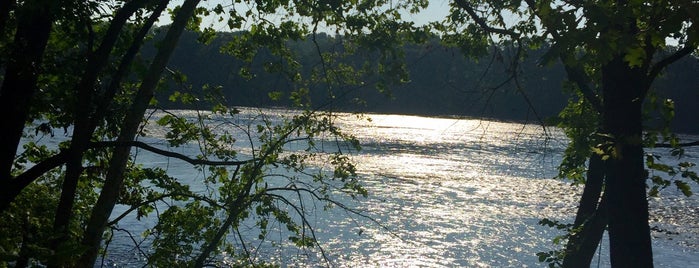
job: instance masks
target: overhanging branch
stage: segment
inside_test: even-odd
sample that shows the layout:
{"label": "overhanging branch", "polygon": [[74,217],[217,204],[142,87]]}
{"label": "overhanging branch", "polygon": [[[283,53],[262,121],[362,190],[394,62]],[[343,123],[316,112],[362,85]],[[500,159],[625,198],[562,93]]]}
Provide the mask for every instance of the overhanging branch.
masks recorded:
{"label": "overhanging branch", "polygon": [[[590,80],[587,74],[581,69],[565,64],[563,64],[569,80],[577,85],[584,98],[590,102],[594,109],[598,112],[602,110],[602,102],[595,92],[589,86],[589,82]],[[542,19],[541,14],[537,9],[537,3],[531,0],[525,0],[530,9],[539,19],[539,20],[543,25],[546,30],[546,33],[550,34],[553,39],[558,44],[562,38],[559,32],[555,30],[555,27],[550,27],[546,24],[546,20]],[[558,51],[558,56],[561,61],[564,62],[564,54]]]}
{"label": "overhanging branch", "polygon": [[667,148],[682,147],[686,147],[699,146],[699,141],[693,141],[695,142],[680,143],[675,145],[664,143],[656,144],[652,147],[657,148]]}
{"label": "overhanging branch", "polygon": [[491,33],[495,33],[509,36],[517,39],[520,35],[514,31],[502,28],[496,28],[489,25],[488,24],[485,19],[479,16],[471,5],[464,0],[455,0],[454,3],[459,7],[466,11],[469,15],[481,28],[487,32]]}
{"label": "overhanging branch", "polygon": [[10,181],[17,190],[17,194],[22,189],[26,187],[38,178],[47,172],[53,169],[62,165],[69,159],[69,155],[68,151],[62,151],[38,163],[27,170]]}
{"label": "overhanging branch", "polygon": [[157,148],[146,143],[139,141],[101,141],[91,143],[90,148],[119,147],[135,147],[143,149],[163,156],[175,158],[182,160],[193,165],[223,166],[238,166],[253,162],[255,159],[246,160],[242,161],[217,161],[202,159],[198,159],[192,158],[182,154]]}
{"label": "overhanging branch", "polygon": [[681,49],[677,51],[671,55],[661,60],[653,65],[649,73],[649,78],[653,79],[666,67],[671,64],[694,51],[695,47],[687,45]]}

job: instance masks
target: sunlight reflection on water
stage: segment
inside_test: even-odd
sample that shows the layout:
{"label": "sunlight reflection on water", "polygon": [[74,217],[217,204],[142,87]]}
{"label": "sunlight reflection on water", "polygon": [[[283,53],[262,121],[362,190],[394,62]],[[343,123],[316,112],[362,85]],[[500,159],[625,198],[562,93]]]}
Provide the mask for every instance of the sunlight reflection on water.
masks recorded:
{"label": "sunlight reflection on water", "polygon": [[[380,226],[367,219],[356,216],[348,218],[349,214],[338,209],[315,212],[310,218],[316,225],[316,233],[333,265],[341,267],[542,267],[535,256],[537,252],[559,248],[550,244],[553,237],[561,234],[550,228],[538,226],[537,222],[543,218],[570,221],[581,189],[553,179],[567,140],[555,129],[544,130],[539,126],[477,120],[391,115],[368,115],[370,121],[347,115],[337,121],[342,127],[358,137],[364,150],[352,155],[370,195],[368,199],[342,200],[384,225]],[[674,198],[672,192],[667,199],[650,200],[657,224],[665,229],[679,230],[690,235],[673,236],[679,243],[663,238],[654,240],[657,266],[699,266],[696,241],[698,232],[696,214],[688,216],[678,212],[669,214],[668,209],[697,208],[698,198]],[[281,248],[263,247],[258,249],[263,259],[279,261],[283,266],[300,267],[313,267],[325,265],[317,254],[286,246]],[[178,176],[195,175],[192,170],[176,170],[177,164],[169,169]],[[608,264],[603,248],[602,265]],[[683,251],[687,254],[670,254]]]}

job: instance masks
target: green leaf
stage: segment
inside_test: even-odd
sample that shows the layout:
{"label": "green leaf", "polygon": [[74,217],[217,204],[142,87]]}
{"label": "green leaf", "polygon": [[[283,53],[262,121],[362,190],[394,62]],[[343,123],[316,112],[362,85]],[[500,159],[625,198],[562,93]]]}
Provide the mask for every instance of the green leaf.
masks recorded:
{"label": "green leaf", "polygon": [[624,59],[627,63],[628,62],[631,67],[638,67],[642,66],[647,57],[646,54],[645,50],[641,47],[635,47],[628,49],[628,50],[626,54],[625,53]]}
{"label": "green leaf", "polygon": [[283,96],[283,92],[279,91],[268,92],[268,97],[273,101],[279,101]]}
{"label": "green leaf", "polygon": [[688,184],[682,181],[676,180],[674,182],[677,187],[684,195],[688,197],[692,196],[693,192],[692,194],[691,188]]}

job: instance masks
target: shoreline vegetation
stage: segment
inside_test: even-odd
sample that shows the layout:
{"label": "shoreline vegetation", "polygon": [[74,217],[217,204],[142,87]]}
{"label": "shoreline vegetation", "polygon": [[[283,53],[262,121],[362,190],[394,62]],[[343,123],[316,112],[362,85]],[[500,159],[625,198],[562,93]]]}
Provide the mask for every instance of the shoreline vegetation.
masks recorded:
{"label": "shoreline vegetation", "polygon": [[[334,88],[338,93],[330,94],[325,85],[309,85],[309,97],[312,103],[326,105],[325,109],[346,112],[379,113],[441,117],[479,118],[507,122],[531,123],[555,126],[559,121],[557,115],[566,105],[570,95],[564,88],[565,72],[559,63],[543,67],[537,61],[547,49],[528,51],[532,55],[521,63],[522,73],[519,78],[522,86],[518,89],[512,82],[503,81],[508,67],[503,64],[509,60],[498,59],[509,55],[484,55],[478,60],[464,58],[457,49],[444,47],[437,38],[421,46],[411,45],[405,48],[406,63],[410,77],[406,83],[390,85],[383,91],[375,89],[379,81],[369,81],[353,87]],[[203,99],[206,91],[219,90],[229,106],[260,107],[270,108],[279,107],[288,108],[293,107],[292,92],[294,85],[282,71],[268,73],[264,64],[272,59],[270,54],[260,53],[251,65],[215,49],[229,40],[237,33],[219,32],[209,44],[198,42],[198,33],[185,31],[173,54],[169,67],[171,71],[186,76],[186,88],[171,81],[166,88],[156,92],[158,106],[170,109],[187,109],[206,108],[198,101],[191,105],[168,99],[178,90],[180,95]],[[695,75],[699,68],[699,58],[687,57],[668,68],[667,72],[656,81],[654,88],[657,93],[656,100],[672,99],[675,103],[675,117],[671,125],[673,132],[687,134],[699,134],[699,125],[693,123],[699,107],[691,104],[699,102],[699,76]],[[310,73],[319,56],[314,51],[315,43],[306,39],[291,45],[303,61],[303,73]],[[341,38],[318,33],[316,41],[325,51],[342,45]],[[371,57],[371,53],[359,51],[346,59],[348,64],[362,62]],[[661,123],[661,115],[649,114],[648,124]],[[147,58],[155,51],[153,45],[149,43],[143,51],[143,57]],[[242,75],[242,69],[250,73]]]}

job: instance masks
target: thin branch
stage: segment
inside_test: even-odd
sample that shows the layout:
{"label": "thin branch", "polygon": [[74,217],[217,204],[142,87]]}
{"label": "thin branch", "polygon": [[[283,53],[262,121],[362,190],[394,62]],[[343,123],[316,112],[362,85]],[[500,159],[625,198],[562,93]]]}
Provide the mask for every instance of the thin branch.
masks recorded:
{"label": "thin branch", "polygon": [[495,33],[509,36],[516,40],[518,44],[517,54],[513,61],[511,68],[512,74],[510,78],[505,81],[505,83],[512,79],[516,80],[515,81],[516,87],[518,91],[522,94],[530,109],[534,112],[535,116],[539,122],[543,125],[543,121],[537,112],[528,96],[521,87],[517,78],[516,72],[516,68],[518,64],[520,54],[523,48],[519,40],[520,34],[514,31],[502,28],[495,28],[491,26],[481,17],[477,14],[471,5],[464,0],[455,0],[454,3],[467,12],[472,19],[485,31],[491,33]]}
{"label": "thin branch", "polygon": [[683,48],[677,51],[671,55],[665,58],[654,64],[649,72],[649,78],[653,79],[666,67],[694,51],[695,47],[686,44]]}
{"label": "thin branch", "polygon": [[199,201],[203,201],[207,203],[213,207],[216,207],[220,209],[228,209],[220,205],[215,201],[208,198],[203,197],[192,194],[180,193],[169,193],[171,194],[166,194],[147,200],[135,205],[133,205],[127,210],[118,216],[113,220],[107,223],[108,226],[114,225],[129,214],[134,211],[141,207],[150,203],[154,203],[158,201],[164,200],[165,198],[174,197],[186,197],[194,199]]}
{"label": "thin branch", "polygon": [[516,90],[521,94],[528,106],[531,111],[533,112],[536,119],[542,126],[544,132],[547,133],[546,125],[543,119],[539,114],[535,106],[524,89],[520,82],[517,70],[519,66],[519,59],[523,50],[521,42],[517,41],[518,47],[517,45],[517,50],[516,54],[512,63],[511,70]]}
{"label": "thin branch", "polygon": [[656,144],[655,143],[654,148],[669,148],[682,147],[686,147],[699,146],[699,141],[695,141],[693,142],[681,143],[677,144],[674,146],[671,144],[664,143]]}
{"label": "thin branch", "polygon": [[[297,213],[301,219],[303,223],[304,229],[307,228],[310,230],[311,237],[315,243],[318,247],[323,258],[330,267],[332,264],[324,249],[321,244],[317,241],[317,237],[315,231],[310,223],[306,217],[306,215],[303,210],[298,207],[292,202],[283,196],[274,194],[266,193],[267,196],[270,196],[275,198],[290,206]],[[305,237],[305,234],[302,234],[302,237]],[[294,189],[289,189],[292,190]]]}
{"label": "thin branch", "polygon": [[464,0],[455,0],[454,3],[461,8],[466,11],[469,15],[481,28],[487,32],[491,33],[495,33],[503,35],[507,35],[516,39],[521,35],[511,30],[506,29],[502,28],[496,28],[488,25],[487,21],[478,15],[471,5]]}
{"label": "thin branch", "polygon": [[246,258],[250,265],[254,268],[255,264],[252,258],[250,250],[249,250],[245,244],[245,241],[241,233],[240,232],[238,227],[234,227],[235,230],[239,240],[240,240],[242,248],[245,253]]}
{"label": "thin branch", "polygon": [[137,147],[163,156],[175,158],[182,160],[193,165],[223,166],[239,166],[256,161],[256,159],[245,160],[241,161],[217,161],[202,159],[197,159],[191,158],[182,154],[157,148],[148,144],[144,142],[138,141],[102,141],[98,142],[91,142],[90,148],[119,147]]}
{"label": "thin branch", "polygon": [[[590,102],[590,103],[597,112],[602,111],[602,102],[593,89],[589,87],[590,77],[581,69],[567,64],[563,64],[569,80],[577,85],[584,98]],[[547,29],[546,32],[550,34],[555,42],[560,42],[561,37],[560,33],[547,25],[542,25]],[[541,18],[539,11],[536,10],[536,3],[531,0],[525,0],[530,9],[539,19],[542,24],[546,21]],[[559,58],[563,62],[564,58],[564,54],[559,52]],[[554,47],[549,48],[554,50]]]}
{"label": "thin branch", "polygon": [[100,267],[106,267],[105,263],[107,259],[106,258],[107,253],[111,244],[112,240],[114,237],[114,230],[110,228],[109,235],[106,239],[105,237],[104,245],[104,249],[101,253],[100,255],[101,255]]}
{"label": "thin branch", "polygon": [[137,241],[135,237],[129,230],[112,226],[113,227],[109,227],[113,230],[125,232],[132,241],[133,242],[135,247],[139,252],[141,254],[144,256],[148,256],[148,255],[141,247],[142,242]]}
{"label": "thin branch", "polygon": [[284,191],[305,192],[309,194],[319,201],[324,201],[332,204],[339,207],[344,210],[358,216],[366,219],[376,224],[380,227],[386,231],[391,235],[400,240],[407,243],[414,244],[414,242],[403,239],[400,235],[392,230],[387,226],[372,217],[361,212],[355,209],[351,208],[340,202],[332,199],[320,196],[314,191],[304,188],[269,188],[264,191],[268,193],[274,191]]}

